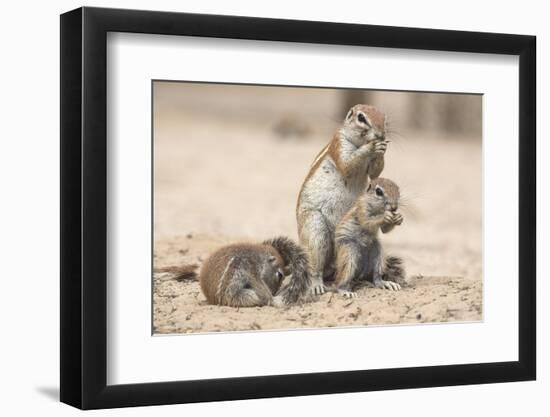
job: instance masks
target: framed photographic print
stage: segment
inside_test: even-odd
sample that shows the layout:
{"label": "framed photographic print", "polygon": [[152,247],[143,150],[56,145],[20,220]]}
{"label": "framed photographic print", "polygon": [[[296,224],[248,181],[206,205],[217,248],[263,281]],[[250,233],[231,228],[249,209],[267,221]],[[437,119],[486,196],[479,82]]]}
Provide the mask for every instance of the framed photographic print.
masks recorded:
{"label": "framed photographic print", "polygon": [[146,11],[82,8],[61,15],[61,402],[86,409],[532,380],[536,375],[535,37],[530,36]]}

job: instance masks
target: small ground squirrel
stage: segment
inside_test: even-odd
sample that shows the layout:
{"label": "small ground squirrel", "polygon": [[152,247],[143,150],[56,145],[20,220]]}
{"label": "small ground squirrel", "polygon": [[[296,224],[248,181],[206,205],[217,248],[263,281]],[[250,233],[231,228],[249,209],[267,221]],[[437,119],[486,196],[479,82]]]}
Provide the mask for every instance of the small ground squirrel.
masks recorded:
{"label": "small ground squirrel", "polygon": [[[259,244],[235,244],[223,247],[208,257],[202,266],[199,277],[201,288],[209,303],[237,307],[243,307],[273,305],[277,306],[291,304],[300,300],[308,291],[310,284],[309,280],[307,256],[301,248],[289,239],[284,237],[278,237]],[[291,274],[290,282],[279,291],[285,276]]]}
{"label": "small ground squirrel", "polygon": [[374,179],[379,176],[384,166],[384,155],[387,145],[385,138],[386,116],[373,106],[358,104],[350,109],[343,123],[332,140],[318,155],[314,161],[299,193],[296,212],[300,241],[308,253],[311,270],[312,292],[321,295],[325,290],[323,279],[331,275],[334,262],[334,232],[337,223],[350,208],[368,183],[368,178]]}
{"label": "small ground squirrel", "polygon": [[385,233],[390,232],[394,227],[402,224],[404,218],[397,211],[399,203],[400,193],[398,186],[392,180],[381,178],[377,178],[370,183],[365,191],[338,224],[335,232],[336,270],[335,288],[346,297],[355,297],[356,295],[352,290],[353,280],[367,279],[372,281],[376,287],[399,291],[400,286],[396,281],[404,279],[404,274],[401,259],[396,257],[388,257],[383,260],[383,250],[378,238],[378,229]]}

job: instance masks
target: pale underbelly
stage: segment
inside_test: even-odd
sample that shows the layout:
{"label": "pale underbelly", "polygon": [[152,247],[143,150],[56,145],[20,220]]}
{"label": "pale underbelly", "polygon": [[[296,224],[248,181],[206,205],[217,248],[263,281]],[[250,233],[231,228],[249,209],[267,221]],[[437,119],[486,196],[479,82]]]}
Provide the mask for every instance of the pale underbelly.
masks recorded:
{"label": "pale underbelly", "polygon": [[357,181],[345,184],[343,178],[337,170],[330,172],[326,172],[322,171],[312,176],[304,188],[300,200],[299,211],[314,210],[322,213],[328,225],[334,228],[336,224],[353,205],[360,194],[366,185],[366,179],[363,181]]}

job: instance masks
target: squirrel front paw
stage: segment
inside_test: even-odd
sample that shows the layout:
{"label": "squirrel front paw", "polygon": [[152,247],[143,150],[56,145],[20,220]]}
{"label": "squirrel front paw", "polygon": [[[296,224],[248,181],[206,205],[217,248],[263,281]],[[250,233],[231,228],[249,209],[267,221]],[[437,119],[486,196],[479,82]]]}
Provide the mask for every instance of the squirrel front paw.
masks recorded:
{"label": "squirrel front paw", "polygon": [[376,141],[371,141],[365,144],[361,147],[364,153],[369,154],[373,154],[373,156],[376,154],[385,154],[387,147],[388,142],[386,141],[374,140]]}
{"label": "squirrel front paw", "polygon": [[388,142],[386,141],[378,141],[374,142],[374,152],[378,154],[385,154],[387,148]]}
{"label": "squirrel front paw", "polygon": [[387,211],[384,213],[383,222],[386,225],[393,225],[394,223],[394,213],[390,211]]}
{"label": "squirrel front paw", "polygon": [[273,297],[271,304],[274,307],[281,308],[286,306],[286,304],[282,296],[278,295],[280,296],[277,296]]}
{"label": "squirrel front paw", "polygon": [[401,213],[396,212],[386,211],[384,214],[383,223],[387,225],[391,225],[396,226],[401,225],[403,222],[403,217]]}
{"label": "squirrel front paw", "polygon": [[394,225],[401,225],[403,222],[403,217],[401,213],[395,212],[394,214],[393,212],[393,217],[392,221]]}

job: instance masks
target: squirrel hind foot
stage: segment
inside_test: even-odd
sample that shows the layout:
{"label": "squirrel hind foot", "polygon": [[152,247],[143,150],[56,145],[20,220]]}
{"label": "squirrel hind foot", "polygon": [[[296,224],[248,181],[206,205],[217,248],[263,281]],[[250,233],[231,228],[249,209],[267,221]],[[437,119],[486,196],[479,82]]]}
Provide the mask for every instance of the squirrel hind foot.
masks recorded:
{"label": "squirrel hind foot", "polygon": [[401,290],[401,286],[394,282],[380,279],[375,281],[374,282],[374,286],[377,288],[389,290],[394,291],[399,291]]}
{"label": "squirrel hind foot", "polygon": [[321,282],[322,283],[317,283],[312,285],[310,289],[312,295],[322,295],[326,292],[326,288],[324,284]]}
{"label": "squirrel hind foot", "polygon": [[338,290],[338,293],[345,298],[350,299],[354,298],[358,298],[358,296],[357,292],[352,291],[348,290]]}

